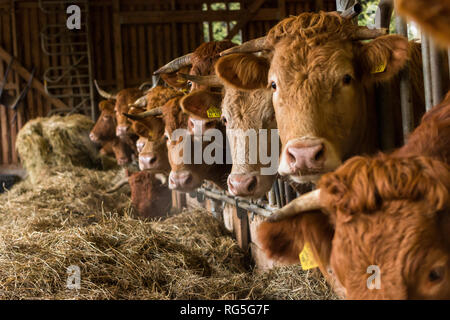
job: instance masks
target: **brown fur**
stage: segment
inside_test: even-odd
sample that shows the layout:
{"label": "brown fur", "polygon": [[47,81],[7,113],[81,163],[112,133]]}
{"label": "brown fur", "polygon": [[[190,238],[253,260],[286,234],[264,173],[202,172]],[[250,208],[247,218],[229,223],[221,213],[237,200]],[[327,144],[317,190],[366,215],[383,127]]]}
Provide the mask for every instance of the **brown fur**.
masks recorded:
{"label": "brown fur", "polygon": [[[224,165],[216,164],[208,165],[203,163],[201,164],[194,164],[193,158],[191,161],[192,164],[176,164],[178,158],[183,156],[182,152],[178,154],[177,149],[182,141],[181,137],[178,141],[169,141],[167,145],[170,163],[172,172],[183,171],[190,171],[194,177],[194,184],[195,188],[199,187],[204,179],[214,183],[219,187],[225,189],[226,187],[226,179],[231,169],[230,165],[222,164]],[[163,108],[163,117],[165,125],[165,133],[171,136],[176,129],[188,129],[188,115],[182,111],[180,103],[181,98],[177,97],[169,101]],[[225,137],[225,128],[218,123],[220,131],[221,129]],[[194,151],[193,145],[191,145],[192,155],[193,157]],[[193,144],[193,139],[191,139],[191,143]]]}
{"label": "brown fur", "polygon": [[101,113],[94,126],[91,131],[91,135],[93,136],[95,140],[94,142],[99,141],[99,142],[112,140],[115,136],[116,121],[114,115],[114,101],[110,100],[104,100],[99,103],[99,108]]}
{"label": "brown fur", "polygon": [[104,142],[100,151],[100,154],[105,155],[113,156],[116,158],[118,165],[124,165],[131,162],[132,158],[133,151],[121,138],[115,137],[110,140]]}
{"label": "brown fur", "polygon": [[446,0],[396,0],[395,4],[399,14],[403,15],[415,21],[427,32],[437,39],[442,46],[446,47],[450,45],[450,25],[449,21],[450,17],[450,1]]}
{"label": "brown fur", "polygon": [[129,178],[129,182],[131,191],[131,199],[133,207],[136,209],[138,217],[142,219],[148,219],[162,217],[168,215],[171,205],[171,192],[166,186],[162,185],[160,181],[155,178],[153,174],[147,171],[143,171],[132,174]]}
{"label": "brown fur", "polygon": [[[295,179],[312,174],[317,175],[333,170],[346,159],[354,155],[364,153],[373,153],[377,148],[377,129],[374,90],[374,84],[389,81],[389,85],[393,87],[393,97],[398,97],[398,81],[395,77],[410,59],[414,59],[411,63],[411,67],[419,69],[420,63],[420,49],[417,44],[412,43],[408,45],[407,39],[397,35],[392,35],[380,37],[367,43],[352,40],[357,28],[350,20],[344,19],[334,13],[304,13],[295,17],[286,18],[269,31],[266,42],[273,50],[268,59],[269,68],[260,63],[257,68],[254,63],[245,63],[244,59],[228,58],[230,62],[222,66],[229,82],[244,89],[252,89],[268,74],[266,85],[276,84],[273,97],[273,103],[283,150],[279,172]],[[311,140],[319,140],[324,146],[324,164],[318,172],[293,172],[288,167],[286,145],[290,142],[300,141],[306,137]],[[415,95],[413,103],[415,114],[419,118],[423,113],[423,97]],[[414,89],[422,87],[421,77],[412,79]],[[379,65],[386,65],[385,71],[378,73],[371,73]],[[395,124],[397,132],[401,132],[401,122],[397,120]],[[414,78],[419,71],[415,70],[411,74]],[[347,83],[343,80],[349,77],[351,81]],[[393,103],[399,109],[400,104]]]}
{"label": "brown fur", "polygon": [[[321,190],[321,203],[324,212],[328,215],[329,223],[324,226],[323,221],[314,228],[330,227],[329,232],[316,242],[312,241],[313,250],[320,261],[327,262],[334,273],[329,279],[344,287],[343,295],[352,299],[450,299],[450,175],[448,143],[450,138],[450,110],[449,105],[450,93],[444,101],[425,114],[419,127],[411,134],[407,144],[389,155],[381,153],[373,157],[353,157],[334,172],[326,174],[320,179],[318,186]],[[295,262],[295,257],[307,235],[300,224],[307,213],[275,223],[266,222],[261,225],[259,233],[265,251],[271,256],[289,262]],[[381,290],[369,290],[365,284],[369,276],[366,269],[371,265],[378,265],[381,271]],[[429,277],[437,271],[441,277],[437,280]],[[329,240],[333,230],[333,241]],[[282,239],[280,246],[276,241]]]}
{"label": "brown fur", "polygon": [[124,116],[123,113],[128,113],[129,109],[129,105],[135,102],[138,98],[142,96],[142,92],[136,88],[127,88],[129,89],[124,89],[118,92],[117,95],[116,102],[114,110],[115,110],[117,125],[120,126],[124,126],[129,127],[130,123],[127,117]]}

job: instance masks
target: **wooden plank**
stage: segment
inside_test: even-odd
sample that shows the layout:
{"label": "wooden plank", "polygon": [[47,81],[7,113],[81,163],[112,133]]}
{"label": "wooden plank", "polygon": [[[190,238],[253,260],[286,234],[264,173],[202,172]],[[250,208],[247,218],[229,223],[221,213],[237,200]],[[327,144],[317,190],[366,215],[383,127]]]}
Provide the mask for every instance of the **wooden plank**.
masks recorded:
{"label": "wooden plank", "polygon": [[[249,7],[249,8],[245,14],[241,14],[239,19],[237,23],[229,33],[226,38],[228,39],[232,39],[249,21],[254,19],[255,16],[260,9],[263,4],[264,4],[265,0],[255,0]],[[254,20],[258,20],[260,19],[256,19]]]}
{"label": "wooden plank", "polygon": [[125,88],[124,71],[123,63],[122,40],[122,33],[120,21],[120,4],[119,0],[113,0],[113,24],[114,42],[115,64],[117,90]]}
{"label": "wooden plank", "polygon": [[240,208],[234,208],[233,213],[233,227],[236,239],[238,244],[240,248],[246,251],[248,250],[250,241],[249,236],[248,216],[246,211]]}
{"label": "wooden plank", "polygon": [[[244,16],[249,14],[248,10],[240,11],[207,11],[185,10],[175,11],[177,12],[163,11],[128,12],[120,12],[120,24],[145,24],[152,23],[157,24],[177,22],[180,23],[196,23],[204,21],[206,22],[219,21],[235,21],[238,13]],[[253,20],[258,21],[269,21],[276,20],[278,15],[278,9],[268,8],[262,8],[253,16]]]}
{"label": "wooden plank", "polygon": [[[36,89],[48,98],[53,105],[59,108],[68,108],[68,106],[59,99],[47,96],[43,83],[39,81],[36,77],[34,77],[31,86]],[[12,66],[12,69],[18,72],[23,79],[28,80],[31,75],[31,73],[25,68],[16,60],[15,60]],[[0,58],[10,62],[11,56],[4,48],[0,46]]]}

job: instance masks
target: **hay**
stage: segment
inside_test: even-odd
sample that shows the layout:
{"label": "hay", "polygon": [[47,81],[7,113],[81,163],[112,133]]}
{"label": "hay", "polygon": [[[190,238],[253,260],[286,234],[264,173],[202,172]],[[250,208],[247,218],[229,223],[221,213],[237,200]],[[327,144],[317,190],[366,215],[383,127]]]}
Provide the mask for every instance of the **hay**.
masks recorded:
{"label": "hay", "polygon": [[92,120],[85,116],[76,114],[64,117],[60,116],[55,116],[48,118],[37,118],[30,121],[19,131],[16,143],[16,148],[21,159],[22,164],[27,171],[32,181],[36,183],[54,166],[64,166],[66,167],[77,166],[89,168],[97,168],[101,167],[102,161],[100,157],[96,146],[90,141],[89,136],[90,131],[94,124]]}
{"label": "hay", "polygon": [[[145,222],[131,218],[130,202],[126,188],[111,194],[104,192],[124,175],[124,170],[99,171],[75,167],[71,169],[55,167],[45,183],[37,186],[25,181],[18,184],[10,191],[0,196],[0,299],[264,299],[329,299],[335,297],[323,279],[314,272],[301,270],[298,266],[277,268],[265,273],[256,273],[236,242],[217,220],[203,210],[185,211],[161,221]],[[81,268],[81,290],[66,289],[67,269],[71,264]]]}

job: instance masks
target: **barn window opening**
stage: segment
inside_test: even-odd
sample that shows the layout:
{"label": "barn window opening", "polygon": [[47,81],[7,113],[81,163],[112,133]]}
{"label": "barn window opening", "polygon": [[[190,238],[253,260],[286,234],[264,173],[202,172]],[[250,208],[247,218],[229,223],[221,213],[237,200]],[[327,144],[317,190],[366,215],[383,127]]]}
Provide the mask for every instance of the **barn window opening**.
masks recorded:
{"label": "barn window opening", "polygon": [[[237,25],[237,21],[233,20],[229,21],[204,21],[203,26],[204,42],[214,41],[219,41],[223,40],[227,38],[231,30]],[[241,10],[241,2],[215,2],[213,3],[203,3],[202,8],[203,11],[236,11]],[[242,32],[240,29],[233,37],[231,41],[237,44],[242,44]]]}

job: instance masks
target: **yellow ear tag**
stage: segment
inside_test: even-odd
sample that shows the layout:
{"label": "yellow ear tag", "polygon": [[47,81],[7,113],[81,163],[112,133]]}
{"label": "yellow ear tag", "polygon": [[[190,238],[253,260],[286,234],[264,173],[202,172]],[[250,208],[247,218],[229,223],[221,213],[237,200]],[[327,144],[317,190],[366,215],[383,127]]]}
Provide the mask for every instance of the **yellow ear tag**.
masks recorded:
{"label": "yellow ear tag", "polygon": [[213,106],[207,110],[207,114],[208,118],[220,118],[221,116],[221,109]]}
{"label": "yellow ear tag", "polygon": [[372,69],[371,73],[373,74],[377,73],[381,73],[385,71],[386,67],[386,63],[384,61],[383,63]]}
{"label": "yellow ear tag", "polygon": [[185,83],[186,81],[187,80],[181,79],[177,79],[177,83]]}
{"label": "yellow ear tag", "polygon": [[312,251],[308,242],[305,242],[304,246],[302,251],[300,252],[299,257],[301,264],[303,270],[307,270],[312,269],[318,267],[318,265],[315,260]]}

